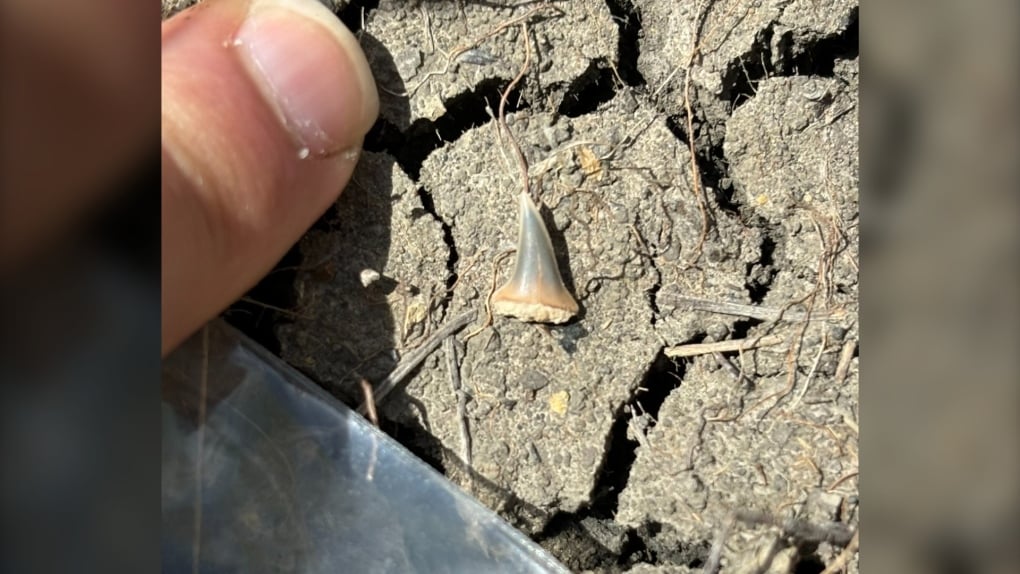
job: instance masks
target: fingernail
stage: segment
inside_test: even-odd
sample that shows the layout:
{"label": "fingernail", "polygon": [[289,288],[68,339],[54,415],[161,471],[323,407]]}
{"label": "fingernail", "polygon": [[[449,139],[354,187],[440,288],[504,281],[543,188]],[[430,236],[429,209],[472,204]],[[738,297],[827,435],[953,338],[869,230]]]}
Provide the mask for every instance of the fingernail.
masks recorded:
{"label": "fingernail", "polygon": [[271,107],[275,110],[283,126],[295,138],[299,157],[323,157],[345,152],[359,145],[378,115],[379,102],[374,80],[363,52],[355,37],[338,19],[316,0],[254,0],[233,41],[248,71]]}

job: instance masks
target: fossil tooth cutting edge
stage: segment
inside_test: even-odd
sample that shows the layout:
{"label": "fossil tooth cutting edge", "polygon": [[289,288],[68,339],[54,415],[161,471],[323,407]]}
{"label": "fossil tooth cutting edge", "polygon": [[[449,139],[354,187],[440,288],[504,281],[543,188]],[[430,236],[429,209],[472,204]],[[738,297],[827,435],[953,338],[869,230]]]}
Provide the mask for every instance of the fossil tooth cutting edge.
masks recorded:
{"label": "fossil tooth cutting edge", "polygon": [[523,321],[542,323],[565,323],[578,313],[578,305],[564,284],[559,270],[549,234],[539,211],[529,194],[525,192],[520,194],[519,234],[517,251],[512,275],[508,282],[498,289],[491,297],[492,309],[496,314],[515,317]]}

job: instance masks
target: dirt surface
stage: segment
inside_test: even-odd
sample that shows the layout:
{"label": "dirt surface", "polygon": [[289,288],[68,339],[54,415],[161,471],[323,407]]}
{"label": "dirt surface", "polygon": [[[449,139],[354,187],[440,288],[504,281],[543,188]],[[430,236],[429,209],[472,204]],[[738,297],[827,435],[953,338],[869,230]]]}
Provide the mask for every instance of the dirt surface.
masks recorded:
{"label": "dirt surface", "polygon": [[[607,0],[556,2],[388,1],[331,4],[343,21],[359,34],[381,91],[382,109],[352,183],[337,204],[229,318],[352,406],[362,402],[361,379],[377,382],[451,319],[473,309],[478,317],[457,335],[452,351],[440,347],[378,406],[383,428],[550,550],[574,571],[689,572],[720,565],[723,572],[818,572],[839,560],[856,573],[857,477],[858,108],[857,1],[824,0],[686,2]],[[527,60],[524,41],[532,53],[523,81],[506,94],[506,123],[527,161],[568,287],[581,305],[579,316],[565,326],[537,326],[487,314],[486,298],[510,273],[517,229],[516,198],[524,183],[511,146],[498,132],[499,100]],[[745,350],[710,345],[744,339]],[[458,378],[467,399],[458,410]]]}

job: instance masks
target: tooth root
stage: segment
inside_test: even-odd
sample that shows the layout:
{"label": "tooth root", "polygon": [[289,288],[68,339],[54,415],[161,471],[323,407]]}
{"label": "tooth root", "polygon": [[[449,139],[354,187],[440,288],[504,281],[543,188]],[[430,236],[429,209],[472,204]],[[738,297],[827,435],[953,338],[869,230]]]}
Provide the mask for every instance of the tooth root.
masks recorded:
{"label": "tooth root", "polygon": [[557,264],[550,237],[537,207],[526,192],[520,195],[520,221],[518,246],[513,273],[509,281],[494,293],[491,300],[493,311],[497,314],[516,317],[524,321],[546,323],[563,323],[571,319],[578,311],[578,305],[563,283]]}

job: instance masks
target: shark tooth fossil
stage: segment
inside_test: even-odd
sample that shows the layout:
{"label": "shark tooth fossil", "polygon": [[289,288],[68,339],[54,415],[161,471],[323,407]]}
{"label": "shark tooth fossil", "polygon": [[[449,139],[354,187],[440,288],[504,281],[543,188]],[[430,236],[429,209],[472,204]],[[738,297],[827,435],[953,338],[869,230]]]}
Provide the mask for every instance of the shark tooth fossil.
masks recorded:
{"label": "shark tooth fossil", "polygon": [[527,192],[520,194],[520,221],[518,245],[512,277],[491,296],[492,310],[498,315],[511,316],[527,322],[550,323],[565,323],[578,313],[578,305],[564,284],[559,270],[549,234],[537,206]]}

